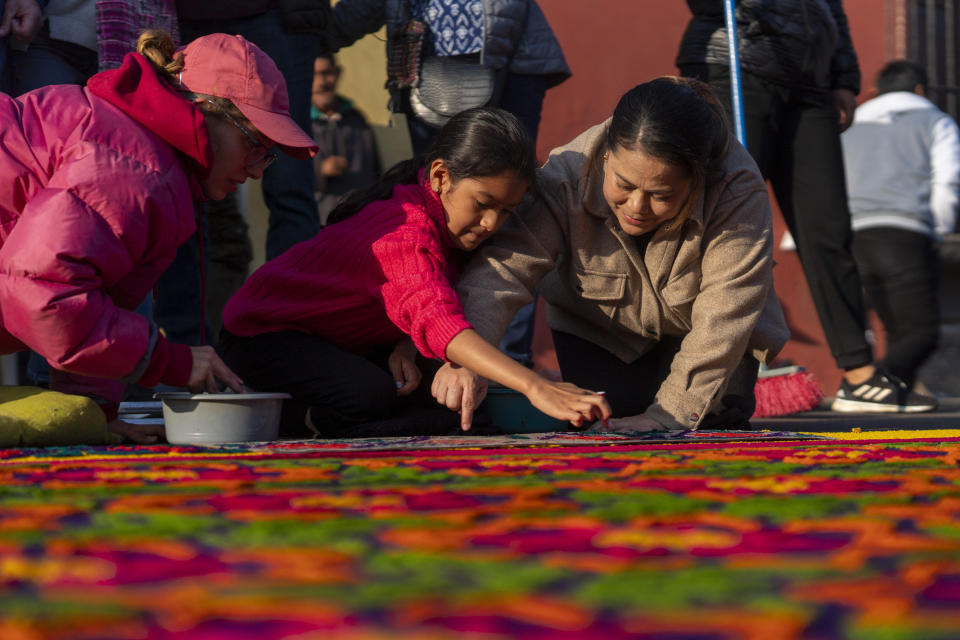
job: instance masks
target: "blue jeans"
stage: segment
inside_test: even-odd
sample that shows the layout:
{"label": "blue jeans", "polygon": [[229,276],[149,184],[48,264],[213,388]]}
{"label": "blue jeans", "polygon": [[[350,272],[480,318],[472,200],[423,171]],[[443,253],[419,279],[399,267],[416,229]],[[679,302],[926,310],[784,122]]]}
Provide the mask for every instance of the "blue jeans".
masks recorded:
{"label": "blue jeans", "polygon": [[[536,144],[543,103],[548,83],[545,76],[525,75],[507,73],[499,106],[515,115],[528,131],[532,141]],[[532,344],[537,297],[535,294],[533,302],[519,309],[508,326],[499,346],[507,355],[527,367],[533,367]]]}
{"label": "blue jeans", "polygon": [[[0,91],[12,96],[12,93],[9,89],[7,75],[8,69],[6,68],[7,50],[7,38],[0,38]],[[0,15],[2,15],[3,7],[2,1],[0,1]]]}
{"label": "blue jeans", "polygon": [[[7,46],[8,38],[0,38],[0,91],[10,94],[7,85],[6,73]],[[0,0],[0,16],[2,16],[5,6],[5,0]]]}
{"label": "blue jeans", "polygon": [[[157,295],[154,311],[154,316],[159,327],[163,329],[167,338],[174,342],[195,346],[209,344],[215,340],[212,328],[205,318],[203,284],[209,263],[209,244],[204,215],[197,215],[197,222],[202,228],[193,234],[178,250],[174,261],[160,277],[156,285]],[[203,233],[203,246],[200,238],[199,233]]]}
{"label": "blue jeans", "polygon": [[507,73],[505,79],[500,101],[498,106],[516,116],[525,127],[532,141],[536,144],[543,103],[548,86],[548,79],[544,76]]}
{"label": "blue jeans", "polygon": [[[307,133],[311,131],[310,106],[314,60],[319,48],[317,36],[285,33],[281,24],[281,13],[279,9],[272,9],[262,14],[238,19],[211,21],[181,21],[179,26],[183,43],[214,32],[239,34],[262,49],[276,64],[286,81],[292,119]],[[276,257],[298,242],[312,238],[320,230],[320,222],[314,194],[315,179],[311,160],[297,160],[281,152],[276,163],[264,172],[262,183],[264,200],[269,210],[266,256],[268,260]]]}
{"label": "blue jeans", "polygon": [[535,296],[534,301],[518,310],[508,326],[499,345],[499,349],[516,361],[527,367],[533,367],[532,341],[534,331],[537,296]]}
{"label": "blue jeans", "polygon": [[[44,358],[35,352],[31,351],[28,359],[26,373],[30,384],[37,386],[48,387],[50,383],[50,366]],[[151,320],[153,319],[153,300],[152,295],[148,295],[135,310],[139,315]]]}
{"label": "blue jeans", "polygon": [[27,51],[11,50],[7,52],[9,93],[15,96],[46,86],[58,84],[71,84],[84,85],[90,77],[98,71],[97,52],[77,44],[49,38],[49,25],[45,23],[32,42]]}

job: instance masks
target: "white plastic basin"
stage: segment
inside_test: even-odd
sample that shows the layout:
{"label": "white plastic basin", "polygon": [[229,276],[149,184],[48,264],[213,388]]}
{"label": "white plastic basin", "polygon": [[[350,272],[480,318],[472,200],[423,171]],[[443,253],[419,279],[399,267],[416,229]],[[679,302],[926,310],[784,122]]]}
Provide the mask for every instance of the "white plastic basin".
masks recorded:
{"label": "white plastic basin", "polygon": [[285,393],[244,393],[192,394],[188,392],[165,392],[155,395],[161,402],[167,441],[172,444],[218,444],[275,440],[278,436],[282,402],[292,396]]}

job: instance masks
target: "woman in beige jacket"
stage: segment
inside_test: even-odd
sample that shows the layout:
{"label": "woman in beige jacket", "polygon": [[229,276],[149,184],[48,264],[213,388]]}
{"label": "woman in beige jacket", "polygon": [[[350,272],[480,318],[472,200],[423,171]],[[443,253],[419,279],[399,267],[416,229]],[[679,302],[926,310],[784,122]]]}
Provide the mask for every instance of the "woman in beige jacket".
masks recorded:
{"label": "woman in beige jacket", "polygon": [[[470,322],[486,338],[496,344],[516,309],[530,301],[537,285],[547,303],[547,316],[564,379],[584,388],[604,391],[614,413],[613,430],[687,429],[701,427],[745,428],[754,409],[758,361],[770,362],[789,336],[773,287],[771,213],[765,182],[747,151],[732,138],[720,107],[704,84],[681,78],[660,78],[635,87],[621,98],[611,119],[584,132],[566,146],[554,150],[539,173],[541,198],[526,203],[473,258],[457,287]],[[438,401],[469,416],[485,394],[485,383],[470,372],[447,367],[434,381],[433,392]]]}

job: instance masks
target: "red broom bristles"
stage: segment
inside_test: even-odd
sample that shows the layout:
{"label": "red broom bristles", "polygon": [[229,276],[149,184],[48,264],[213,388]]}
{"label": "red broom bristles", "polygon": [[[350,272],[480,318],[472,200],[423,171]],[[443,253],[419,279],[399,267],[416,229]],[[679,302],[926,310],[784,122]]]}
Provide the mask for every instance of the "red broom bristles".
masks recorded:
{"label": "red broom bristles", "polygon": [[810,410],[818,406],[824,395],[820,386],[811,374],[804,371],[800,371],[783,375],[775,375],[759,378],[755,386],[756,407],[753,417],[770,417],[790,414]]}

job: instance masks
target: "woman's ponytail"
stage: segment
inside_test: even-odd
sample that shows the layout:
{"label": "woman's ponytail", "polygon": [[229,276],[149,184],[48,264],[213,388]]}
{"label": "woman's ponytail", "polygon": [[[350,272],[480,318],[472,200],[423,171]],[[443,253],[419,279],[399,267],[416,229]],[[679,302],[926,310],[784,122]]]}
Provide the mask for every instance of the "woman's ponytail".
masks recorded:
{"label": "woman's ponytail", "polygon": [[184,68],[182,55],[175,56],[176,47],[172,37],[168,32],[158,29],[148,29],[141,33],[137,41],[136,51],[151,63],[159,75],[174,83],[177,75]]}

